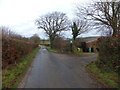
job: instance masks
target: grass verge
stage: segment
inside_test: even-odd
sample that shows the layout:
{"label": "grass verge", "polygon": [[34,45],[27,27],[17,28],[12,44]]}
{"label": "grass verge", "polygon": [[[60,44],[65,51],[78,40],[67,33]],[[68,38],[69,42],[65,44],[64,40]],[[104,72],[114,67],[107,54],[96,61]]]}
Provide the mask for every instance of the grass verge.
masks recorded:
{"label": "grass verge", "polygon": [[62,52],[59,50],[53,48],[47,47],[47,50],[50,52],[58,53],[71,55],[76,56],[78,56],[83,57],[93,55],[97,53],[86,53],[82,52],[78,51],[80,52],[76,51],[72,51],[74,52],[69,51],[65,52],[66,51]]}
{"label": "grass verge", "polygon": [[57,53],[58,51],[56,49],[49,47],[47,47],[47,50],[51,52]]}
{"label": "grass verge", "polygon": [[3,71],[2,76],[2,88],[17,88],[17,87],[25,74],[31,64],[37,53],[39,49],[39,48],[34,49],[36,50],[32,50],[34,51],[28,54],[28,55],[23,58],[21,58],[19,63],[17,65],[8,67],[8,68],[3,70],[2,73]]}
{"label": "grass verge", "polygon": [[87,71],[99,82],[105,86],[105,87],[110,88],[119,88],[120,89],[118,77],[118,74],[114,72],[108,72],[102,71],[96,66],[95,62],[92,62],[86,66]]}

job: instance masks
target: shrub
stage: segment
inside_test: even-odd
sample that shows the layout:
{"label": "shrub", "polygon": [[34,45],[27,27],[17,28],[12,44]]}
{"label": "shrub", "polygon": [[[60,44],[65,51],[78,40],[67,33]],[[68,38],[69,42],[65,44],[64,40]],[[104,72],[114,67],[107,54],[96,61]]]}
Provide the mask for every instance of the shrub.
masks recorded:
{"label": "shrub", "polygon": [[53,44],[54,48],[62,52],[65,52],[66,50],[67,43],[66,40],[63,39],[63,37],[58,37],[60,36],[56,37]]}
{"label": "shrub", "polygon": [[37,47],[37,45],[31,42],[27,39],[26,39],[21,36],[14,33],[9,30],[7,29],[9,28],[2,28],[2,67],[3,69],[10,65],[14,65],[17,64],[18,61],[19,63],[19,59],[23,57],[29,53],[35,48]]}
{"label": "shrub", "polygon": [[98,40],[99,44],[98,43],[99,50],[99,54],[98,61],[96,63],[98,67],[104,70],[108,71],[112,71],[119,72],[120,66],[120,53],[119,55],[120,49],[120,37],[103,37]]}

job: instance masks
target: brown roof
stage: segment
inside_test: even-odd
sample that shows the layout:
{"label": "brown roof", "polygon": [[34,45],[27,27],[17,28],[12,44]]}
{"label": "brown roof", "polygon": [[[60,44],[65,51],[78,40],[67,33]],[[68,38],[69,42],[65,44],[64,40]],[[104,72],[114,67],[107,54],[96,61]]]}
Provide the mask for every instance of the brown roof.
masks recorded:
{"label": "brown roof", "polygon": [[91,42],[95,41],[99,38],[101,37],[83,37],[85,38],[80,38],[78,39],[82,42]]}

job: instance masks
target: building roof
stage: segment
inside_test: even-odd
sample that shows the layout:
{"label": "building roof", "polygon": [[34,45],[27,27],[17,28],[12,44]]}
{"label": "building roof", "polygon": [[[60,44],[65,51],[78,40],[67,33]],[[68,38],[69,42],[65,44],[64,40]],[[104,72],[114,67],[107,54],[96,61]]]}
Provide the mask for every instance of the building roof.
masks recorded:
{"label": "building roof", "polygon": [[95,41],[101,36],[96,36],[98,37],[88,37],[80,38],[78,39],[82,42],[86,42],[86,43]]}

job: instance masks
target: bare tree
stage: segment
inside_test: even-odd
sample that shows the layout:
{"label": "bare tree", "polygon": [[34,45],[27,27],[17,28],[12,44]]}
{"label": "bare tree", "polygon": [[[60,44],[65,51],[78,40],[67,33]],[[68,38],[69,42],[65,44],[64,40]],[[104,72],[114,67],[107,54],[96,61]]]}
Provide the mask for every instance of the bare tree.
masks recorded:
{"label": "bare tree", "polygon": [[98,1],[100,2],[95,2],[89,6],[87,7],[85,7],[81,9],[81,7],[77,7],[78,11],[77,15],[80,17],[81,17],[81,13],[84,14],[85,17],[83,18],[90,20],[94,22],[94,26],[101,29],[100,30],[100,31],[103,30],[103,26],[104,27],[109,29],[105,29],[113,36],[120,35],[120,0],[118,3],[117,0],[106,0],[106,3],[105,0],[104,1],[103,3],[102,0]]}
{"label": "bare tree", "polygon": [[37,24],[39,29],[43,29],[49,37],[51,45],[51,49],[52,48],[54,41],[55,37],[59,34],[60,34],[61,31],[67,30],[68,26],[67,22],[68,24],[68,19],[65,13],[59,12],[51,12],[53,13],[49,13],[45,15],[40,17],[40,18],[36,20],[36,24]]}

